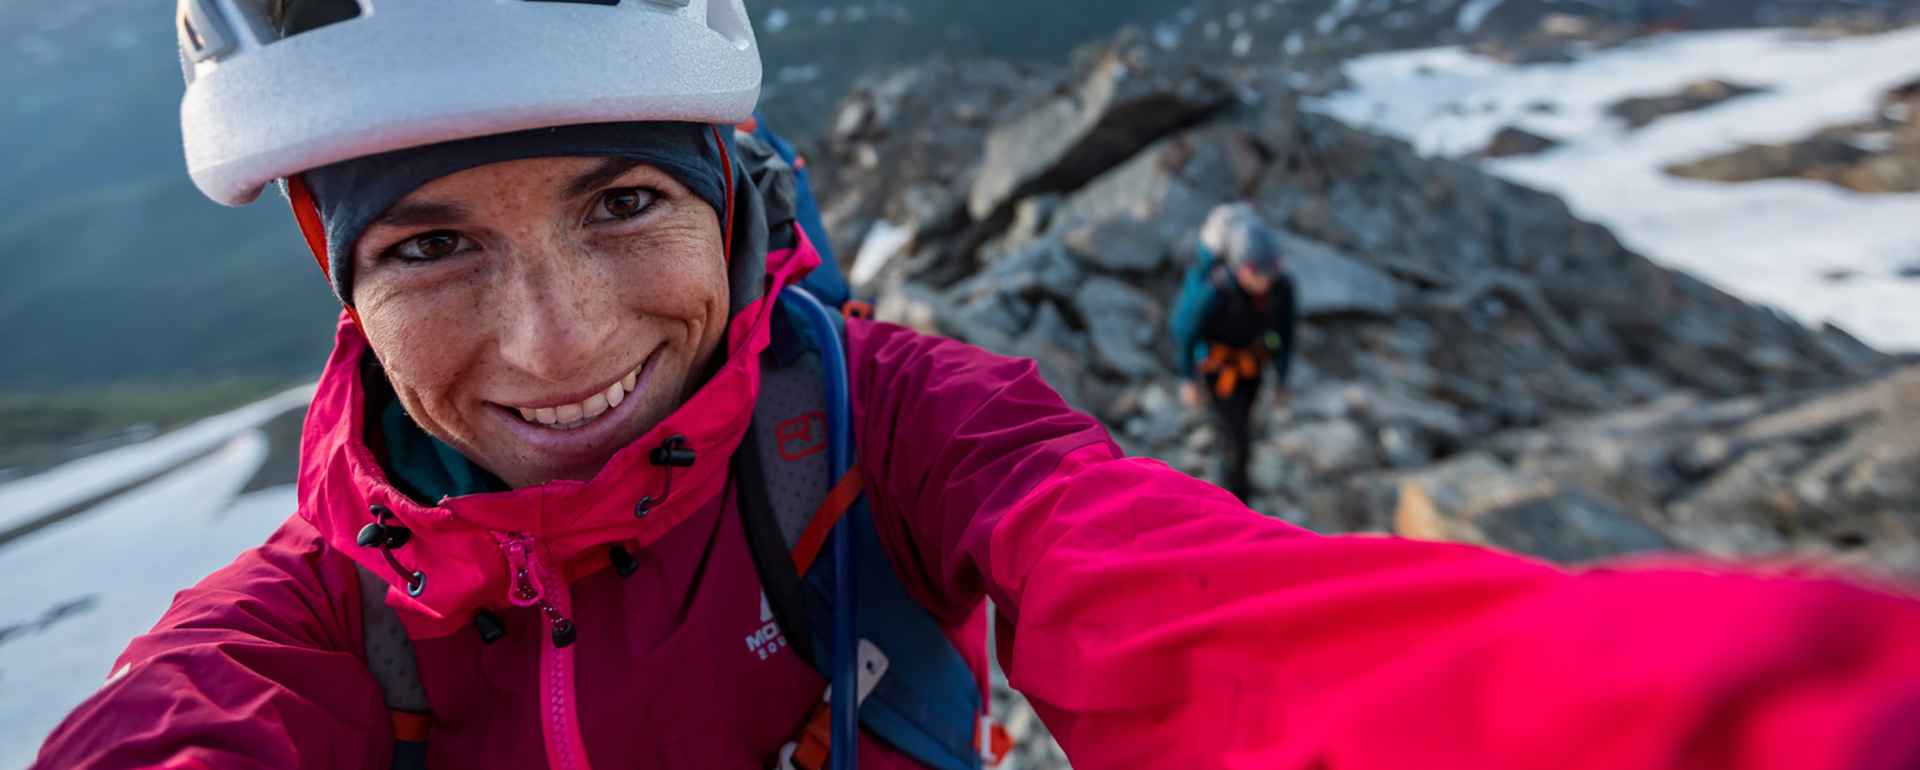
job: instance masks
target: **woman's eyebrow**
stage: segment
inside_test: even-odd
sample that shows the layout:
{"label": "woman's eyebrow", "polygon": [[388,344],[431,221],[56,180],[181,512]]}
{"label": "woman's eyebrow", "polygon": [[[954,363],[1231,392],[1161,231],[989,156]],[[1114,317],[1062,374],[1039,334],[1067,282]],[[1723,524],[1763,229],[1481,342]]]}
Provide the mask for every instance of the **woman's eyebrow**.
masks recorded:
{"label": "woman's eyebrow", "polygon": [[642,164],[640,160],[623,157],[610,157],[602,160],[598,166],[573,178],[565,187],[564,197],[571,199],[595,191]]}
{"label": "woman's eyebrow", "polygon": [[457,203],[419,202],[408,203],[404,202],[394,206],[372,222],[369,226],[405,227],[432,224],[453,224],[463,222],[470,218],[469,209]]}

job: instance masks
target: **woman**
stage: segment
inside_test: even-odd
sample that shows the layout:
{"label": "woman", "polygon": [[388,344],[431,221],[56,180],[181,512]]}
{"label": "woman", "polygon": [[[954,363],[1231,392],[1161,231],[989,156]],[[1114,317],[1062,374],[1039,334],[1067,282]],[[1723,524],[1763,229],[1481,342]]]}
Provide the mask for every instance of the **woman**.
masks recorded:
{"label": "woman", "polygon": [[[761,71],[741,0],[441,4],[289,2],[258,13],[253,3],[185,1],[179,18],[190,82],[183,109],[189,167],[202,190],[231,205],[282,179],[302,229],[344,305],[336,345],[305,425],[297,512],[269,541],[180,595],[152,631],[131,643],[106,684],[47,739],[39,768],[380,767],[411,760],[438,767],[766,767],[800,763],[826,679],[761,623],[769,616],[740,508],[762,490],[733,471],[760,405],[792,394],[763,384],[780,324],[774,299],[815,261],[805,238],[771,210],[725,128],[749,117]],[[1000,659],[1079,767],[1909,767],[1920,765],[1920,604],[1856,585],[1652,567],[1574,572],[1477,548],[1372,537],[1321,537],[1253,514],[1228,495],[1149,460],[1124,458],[1095,421],[1066,407],[1024,363],[884,324],[849,321],[844,330],[857,469],[882,562],[976,673],[982,670],[983,599],[993,598]],[[864,706],[857,755],[867,769],[929,766],[877,730]],[[410,680],[423,718],[394,720],[387,707]],[[811,422],[776,438],[798,458],[811,452]],[[897,651],[881,682],[921,662]],[[398,618],[400,650],[372,643]],[[418,661],[410,677],[388,676],[402,660]]]}

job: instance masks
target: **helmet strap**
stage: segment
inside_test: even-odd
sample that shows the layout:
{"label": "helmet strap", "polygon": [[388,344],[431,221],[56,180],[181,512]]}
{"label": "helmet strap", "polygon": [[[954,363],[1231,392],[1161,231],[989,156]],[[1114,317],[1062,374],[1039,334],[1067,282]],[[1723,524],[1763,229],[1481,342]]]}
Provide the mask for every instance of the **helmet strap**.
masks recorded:
{"label": "helmet strap", "polygon": [[[288,201],[297,224],[323,275],[331,285],[331,273],[325,229],[316,203],[302,176],[297,174],[288,177],[286,181]],[[356,326],[365,329],[356,310],[350,305],[345,305],[345,310]]]}

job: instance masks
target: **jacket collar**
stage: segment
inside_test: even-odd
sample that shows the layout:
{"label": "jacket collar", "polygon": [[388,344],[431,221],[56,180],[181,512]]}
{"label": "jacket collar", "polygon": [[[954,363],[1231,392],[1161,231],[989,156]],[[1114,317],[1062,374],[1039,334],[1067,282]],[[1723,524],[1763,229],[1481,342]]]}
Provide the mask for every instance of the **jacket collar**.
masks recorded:
{"label": "jacket collar", "polygon": [[[377,548],[358,546],[356,536],[374,518],[373,506],[384,506],[413,536],[392,554],[406,569],[424,572],[427,581],[417,597],[392,587],[386,597],[415,637],[444,636],[466,627],[477,608],[506,606],[510,576],[500,537],[524,538],[543,565],[569,581],[608,565],[605,546],[618,543],[642,550],[721,497],[725,489],[731,457],[749,426],[760,381],[761,354],[769,344],[774,303],[780,291],[820,264],[818,254],[795,227],[797,246],[767,254],[760,296],[740,306],[728,323],[725,364],[687,403],[619,452],[588,482],[561,480],[519,489],[443,499],[433,506],[419,505],[393,485],[365,442],[367,398],[358,367],[369,346],[356,325],[343,315],[337,327],[335,346],[304,422],[298,487],[301,517],[318,529],[329,545],[396,587],[407,583]],[[651,463],[651,451],[673,436],[681,436],[697,455],[693,467],[668,469]],[[643,517],[636,517],[636,504],[645,496],[662,497],[671,472],[671,491]],[[736,274],[753,275],[762,271],[737,269]]]}

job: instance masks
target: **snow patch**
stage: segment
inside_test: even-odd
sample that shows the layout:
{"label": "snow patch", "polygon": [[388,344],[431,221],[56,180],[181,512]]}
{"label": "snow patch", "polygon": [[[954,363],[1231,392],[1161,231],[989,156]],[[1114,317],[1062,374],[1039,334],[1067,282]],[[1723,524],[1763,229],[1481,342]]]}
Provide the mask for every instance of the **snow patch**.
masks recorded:
{"label": "snow patch", "polygon": [[851,283],[857,287],[867,285],[877,277],[888,261],[903,249],[914,238],[914,232],[911,228],[895,225],[885,220],[878,220],[871,226],[862,242],[848,277]]}
{"label": "snow patch", "polygon": [[87,514],[0,549],[0,568],[7,576],[9,590],[0,593],[0,627],[34,623],[60,604],[80,607],[71,614],[44,627],[20,631],[0,644],[0,766],[22,767],[30,763],[45,735],[110,676],[115,659],[133,637],[148,630],[169,605],[172,596],[261,542],[295,510],[296,492],[289,486],[234,497],[268,455],[268,440],[258,429],[228,435],[215,452],[141,488],[107,502]]}
{"label": "snow patch", "polygon": [[[1424,155],[1463,156],[1482,150],[1495,132],[1508,124],[1561,141],[1563,145],[1540,155],[1488,161],[1485,167],[1502,178],[1561,195],[1578,216],[1608,226],[1628,247],[1669,266],[1686,270],[1747,299],[1779,307],[1811,324],[1831,320],[1870,343],[1887,349],[1920,349],[1920,292],[1896,277],[1897,267],[1920,258],[1920,194],[1859,194],[1816,181],[1784,180],[1728,184],[1671,177],[1663,167],[1756,144],[1796,141],[1823,127],[1872,117],[1884,92],[1920,74],[1920,28],[1868,36],[1816,41],[1781,29],[1668,35],[1588,56],[1572,64],[1506,65],[1452,47],[1364,56],[1345,65],[1352,89],[1315,102],[1312,108],[1348,122],[1406,138]],[[1607,106],[1627,97],[1671,92],[1708,77],[1768,88],[1698,111],[1669,115],[1635,132],[1606,112]],[[1820,280],[1819,272],[1848,269],[1862,277],[1839,285]],[[1551,113],[1527,109],[1544,101],[1558,105]]]}
{"label": "snow patch", "polygon": [[314,386],[302,386],[250,405],[187,426],[154,439],[78,459],[30,477],[0,484],[0,530],[12,527],[160,471],[221,444],[241,432],[312,401]]}

